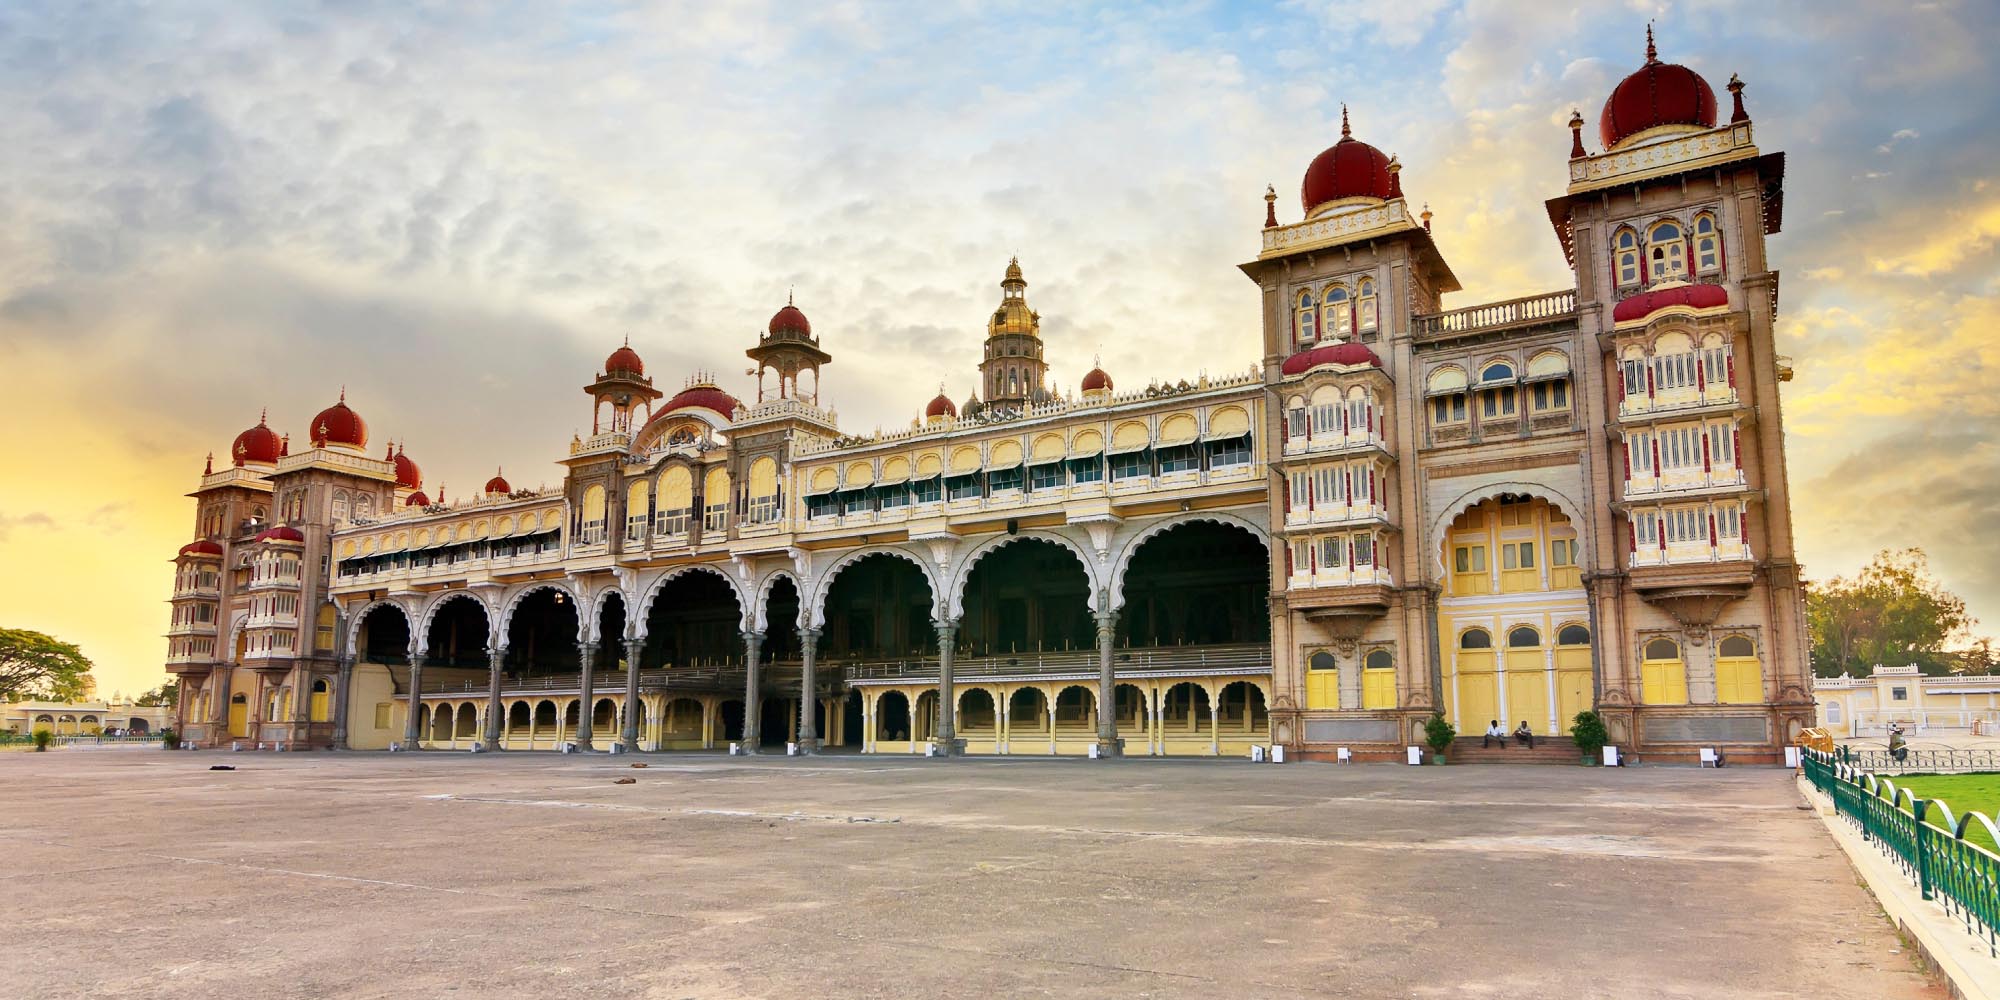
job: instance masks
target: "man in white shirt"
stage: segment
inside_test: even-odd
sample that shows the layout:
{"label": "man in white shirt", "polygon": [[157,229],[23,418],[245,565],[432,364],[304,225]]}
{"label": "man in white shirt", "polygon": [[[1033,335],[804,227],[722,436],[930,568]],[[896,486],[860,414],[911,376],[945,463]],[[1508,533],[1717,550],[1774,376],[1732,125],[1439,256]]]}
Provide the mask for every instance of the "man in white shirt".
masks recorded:
{"label": "man in white shirt", "polygon": [[1482,745],[1489,748],[1497,743],[1500,747],[1505,748],[1507,744],[1508,733],[1497,720],[1491,720]]}

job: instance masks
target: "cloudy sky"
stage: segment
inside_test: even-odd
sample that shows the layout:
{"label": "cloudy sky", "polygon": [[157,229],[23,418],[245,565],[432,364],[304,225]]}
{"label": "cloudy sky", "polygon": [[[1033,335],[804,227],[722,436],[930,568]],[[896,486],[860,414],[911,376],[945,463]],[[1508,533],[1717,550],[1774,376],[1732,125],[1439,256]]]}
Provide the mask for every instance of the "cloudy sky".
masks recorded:
{"label": "cloudy sky", "polygon": [[1336,136],[1343,101],[1359,136],[1401,157],[1405,191],[1435,209],[1438,239],[1467,288],[1450,305],[1556,289],[1570,281],[1541,204],[1562,189],[1571,108],[1593,119],[1611,85],[1642,62],[1644,23],[1657,19],[1662,53],[1722,83],[1740,71],[1761,147],[1789,153],[1779,338],[1799,370],[1784,399],[1800,543],[1810,576],[1850,573],[1880,546],[1919,544],[1989,626],[2000,625],[2000,307],[1994,299],[2000,219],[2000,78],[1983,44],[2000,34],[2000,8],[1984,3],[1398,1],[1066,7],[993,3],[135,3],[17,0],[0,7],[0,621],[81,642],[108,690],[158,684],[173,550],[192,536],[191,490],[204,460],[269,407],[274,427],[295,433],[344,386],[379,442],[396,437],[450,496],[469,492],[501,465],[517,484],[551,480],[571,432],[589,421],[582,384],[626,335],[668,389],[699,367],[746,395],[743,349],[791,289],[835,357],[824,395],[852,431],[905,424],[941,381],[963,398],[1005,261],[1021,256],[1058,384],[1072,386],[1096,354],[1125,383],[1247,367],[1256,356],[1257,298],[1233,265],[1254,256],[1266,182],[1291,220],[1303,166]]}

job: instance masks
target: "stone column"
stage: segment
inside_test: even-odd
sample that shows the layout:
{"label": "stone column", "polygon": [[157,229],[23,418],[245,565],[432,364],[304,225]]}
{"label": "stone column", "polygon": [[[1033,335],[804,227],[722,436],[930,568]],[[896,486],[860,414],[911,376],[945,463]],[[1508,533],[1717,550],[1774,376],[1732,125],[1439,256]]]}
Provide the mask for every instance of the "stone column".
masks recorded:
{"label": "stone column", "polygon": [[1099,611],[1095,616],[1097,631],[1099,677],[1098,692],[1098,750],[1100,757],[1108,758],[1122,756],[1122,740],[1118,737],[1115,702],[1114,653],[1114,637],[1118,611]]}
{"label": "stone column", "polygon": [[489,684],[485,725],[481,745],[485,751],[499,751],[502,728],[505,723],[502,699],[503,668],[506,651],[504,645],[489,649]]}
{"label": "stone column", "polygon": [[935,755],[948,757],[963,755],[965,743],[956,737],[956,698],[953,671],[956,632],[959,624],[957,619],[934,619],[939,650],[939,669],[938,692],[939,717],[932,739]]}
{"label": "stone column", "polygon": [[644,638],[626,640],[624,644],[627,656],[626,683],[624,705],[624,720],[620,737],[620,744],[627,753],[638,751],[638,721],[641,708],[639,701],[639,674]]}
{"label": "stone column", "polygon": [[760,672],[760,661],[761,647],[764,637],[760,632],[745,631],[741,635],[746,652],[745,706],[740,749],[743,754],[758,754],[761,737],[761,717],[759,699],[761,683]]}
{"label": "stone column", "polygon": [[332,737],[333,749],[343,750],[348,749],[348,734],[351,686],[355,661],[354,655],[350,653],[338,658],[335,687],[329,696],[336,699],[334,703],[334,729]]}
{"label": "stone column", "polygon": [[580,644],[579,711],[579,721],[575,735],[575,743],[579,752],[591,752],[594,748],[592,744],[594,705],[593,665],[596,649],[595,639]]}
{"label": "stone column", "polygon": [[797,743],[801,754],[816,754],[819,749],[816,717],[816,695],[815,662],[817,641],[821,634],[819,629],[806,628],[798,630],[802,651],[802,672],[799,722]]}
{"label": "stone column", "polygon": [[409,649],[410,683],[403,748],[406,752],[420,749],[421,734],[419,723],[419,711],[421,703],[421,674],[424,651],[413,644]]}

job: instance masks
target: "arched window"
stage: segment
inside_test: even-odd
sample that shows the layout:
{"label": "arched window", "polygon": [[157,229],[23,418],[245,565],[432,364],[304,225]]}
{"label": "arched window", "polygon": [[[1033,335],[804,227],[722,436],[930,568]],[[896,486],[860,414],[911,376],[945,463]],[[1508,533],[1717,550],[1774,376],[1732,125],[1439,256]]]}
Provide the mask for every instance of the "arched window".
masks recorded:
{"label": "arched window", "polygon": [[1534,648],[1540,645],[1540,634],[1535,628],[1528,626],[1518,626],[1510,631],[1508,635],[1508,647],[1513,648]]}
{"label": "arched window", "polygon": [[1719,270],[1721,258],[1719,230],[1713,214],[1703,213],[1696,217],[1694,224],[1694,246],[1695,266],[1698,273],[1708,274]]}
{"label": "arched window", "polygon": [[1313,653],[1309,660],[1309,669],[1316,671],[1328,671],[1337,669],[1335,657],[1331,653],[1324,651]]}
{"label": "arched window", "polygon": [[1575,646],[1586,645],[1591,641],[1587,628],[1581,625],[1572,624],[1562,627],[1559,631],[1557,638],[1557,644],[1563,646]]}
{"label": "arched window", "polygon": [[1353,331],[1353,309],[1349,292],[1343,287],[1336,285],[1326,289],[1324,297],[1324,335],[1327,339],[1344,340],[1351,336]]}
{"label": "arched window", "polygon": [[1823,705],[1823,717],[1822,721],[1830,725],[1837,725],[1842,722],[1840,704],[1832,700]]}
{"label": "arched window", "polygon": [[1641,665],[1641,682],[1642,700],[1647,704],[1687,704],[1688,700],[1685,665],[1681,659],[1681,647],[1671,639],[1660,637],[1647,641],[1643,647],[1643,661]]}
{"label": "arched window", "polygon": [[1650,282],[1684,279],[1687,273],[1685,238],[1681,228],[1676,222],[1662,221],[1654,225],[1648,232],[1648,272]]}
{"label": "arched window", "polygon": [[1680,656],[1680,647],[1674,641],[1664,638],[1655,638],[1646,643],[1644,650],[1644,658],[1649,661],[1679,660]]}
{"label": "arched window", "polygon": [[1483,650],[1492,648],[1492,637],[1485,629],[1473,628],[1462,633],[1460,640],[1460,648],[1468,650]]}
{"label": "arched window", "polygon": [[1358,329],[1364,333],[1376,331],[1378,323],[1376,286],[1373,279],[1364,278],[1357,285],[1357,303]]}
{"label": "arched window", "polygon": [[1502,382],[1512,380],[1515,376],[1512,366],[1505,362],[1495,362],[1486,366],[1481,372],[1480,379],[1482,383]]}
{"label": "arched window", "polygon": [[1756,655],[1754,645],[1749,638],[1739,635],[1734,635],[1726,638],[1719,644],[1718,651],[1722,657],[1751,657]]}
{"label": "arched window", "polygon": [[1314,343],[1317,339],[1317,314],[1315,297],[1310,291],[1300,292],[1297,308],[1296,332],[1298,344],[1302,346]]}
{"label": "arched window", "polygon": [[1306,401],[1301,397],[1293,397],[1289,402],[1287,407],[1288,419],[1287,432],[1289,438],[1304,438],[1307,434],[1307,414]]}
{"label": "arched window", "polygon": [[1516,375],[1511,365],[1505,362],[1495,362],[1488,365],[1481,371],[1480,383],[1490,387],[1480,390],[1481,417],[1495,419],[1514,416],[1517,411],[1516,389],[1512,382]]}
{"label": "arched window", "polygon": [[1641,284],[1642,275],[1637,235],[1631,228],[1623,228],[1618,231],[1613,240],[1613,253],[1614,273],[1619,287],[1632,287]]}
{"label": "arched window", "polygon": [[1365,668],[1373,670],[1378,669],[1394,669],[1394,658],[1392,653],[1385,649],[1377,649],[1368,654],[1365,661]]}

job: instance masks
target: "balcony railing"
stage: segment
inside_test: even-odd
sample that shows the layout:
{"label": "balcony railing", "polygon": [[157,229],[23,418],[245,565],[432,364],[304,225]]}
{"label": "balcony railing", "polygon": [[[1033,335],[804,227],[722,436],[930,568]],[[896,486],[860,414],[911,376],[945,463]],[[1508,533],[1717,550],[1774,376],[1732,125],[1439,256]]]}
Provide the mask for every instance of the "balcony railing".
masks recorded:
{"label": "balcony railing", "polygon": [[1565,290],[1415,317],[1415,335],[1418,340],[1432,339],[1526,326],[1543,325],[1574,319],[1577,310],[1575,289]]}

